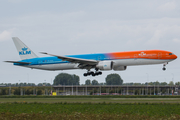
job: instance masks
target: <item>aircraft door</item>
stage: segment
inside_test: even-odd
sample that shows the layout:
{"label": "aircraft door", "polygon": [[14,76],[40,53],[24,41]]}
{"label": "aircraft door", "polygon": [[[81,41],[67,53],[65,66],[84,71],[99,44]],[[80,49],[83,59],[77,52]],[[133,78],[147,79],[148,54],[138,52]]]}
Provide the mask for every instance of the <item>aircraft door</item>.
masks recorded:
{"label": "aircraft door", "polygon": [[41,65],[42,63],[42,61],[40,59],[38,62],[38,65]]}
{"label": "aircraft door", "polygon": [[136,60],[138,56],[137,54],[134,54],[134,59]]}
{"label": "aircraft door", "polygon": [[162,53],[160,53],[162,52],[158,53],[158,59],[162,58]]}
{"label": "aircraft door", "polygon": [[138,59],[137,60],[138,56],[137,54],[134,54],[134,63],[132,64],[139,64],[139,60]]}
{"label": "aircraft door", "polygon": [[99,56],[98,55],[97,60],[101,60],[101,56]]}

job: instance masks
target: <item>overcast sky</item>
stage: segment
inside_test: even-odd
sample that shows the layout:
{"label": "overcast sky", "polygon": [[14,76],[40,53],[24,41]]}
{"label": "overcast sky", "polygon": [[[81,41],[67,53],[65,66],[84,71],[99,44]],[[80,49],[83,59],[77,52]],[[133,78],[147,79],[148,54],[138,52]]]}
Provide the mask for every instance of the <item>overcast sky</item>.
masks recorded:
{"label": "overcast sky", "polygon": [[62,72],[79,75],[81,84],[84,84],[86,79],[95,79],[99,82],[104,82],[107,75],[111,73],[117,73],[121,76],[125,83],[134,82],[142,82],[151,81],[168,82],[172,80],[175,82],[180,81],[180,60],[178,59],[169,63],[166,71],[162,71],[162,65],[129,66],[126,71],[109,71],[103,72],[103,75],[94,77],[83,77],[83,73],[87,70],[48,71],[32,69],[15,66],[11,64],[2,62],[8,60],[20,60],[19,56],[12,40],[12,37],[18,37],[39,56],[46,56],[39,53],[43,51],[46,52],[59,55],[65,55],[95,53],[100,53],[124,51],[143,50],[159,49],[173,52],[180,57],[180,0],[102,0],[37,0],[0,0],[0,60],[0,83],[11,83],[22,82],[41,83],[45,81],[50,83],[54,79],[56,75]]}

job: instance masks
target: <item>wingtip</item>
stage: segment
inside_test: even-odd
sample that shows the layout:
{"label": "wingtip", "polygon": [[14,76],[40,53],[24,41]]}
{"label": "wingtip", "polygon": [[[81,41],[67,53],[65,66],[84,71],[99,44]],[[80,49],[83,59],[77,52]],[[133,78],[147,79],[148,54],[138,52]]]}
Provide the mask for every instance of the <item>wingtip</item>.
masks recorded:
{"label": "wingtip", "polygon": [[47,54],[49,53],[43,52],[39,52],[42,54]]}

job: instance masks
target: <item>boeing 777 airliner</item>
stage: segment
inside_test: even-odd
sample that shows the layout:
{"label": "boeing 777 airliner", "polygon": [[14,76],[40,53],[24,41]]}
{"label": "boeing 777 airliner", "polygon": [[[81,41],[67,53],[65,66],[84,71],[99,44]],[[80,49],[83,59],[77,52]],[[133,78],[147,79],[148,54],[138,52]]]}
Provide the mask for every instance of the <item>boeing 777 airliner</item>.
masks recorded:
{"label": "boeing 777 airliner", "polygon": [[[91,54],[75,55],[71,55],[61,56],[57,55],[49,54],[45,52],[42,52],[42,54],[46,54],[52,56],[50,57],[39,57],[29,48],[17,37],[12,37],[13,40],[19,54],[22,60],[18,61],[5,61],[7,62],[14,63],[14,65],[31,68],[46,70],[59,70],[80,69],[86,69],[88,73],[84,73],[84,76],[93,75],[91,76],[101,75],[103,70],[112,70],[119,71],[126,70],[127,66],[140,65],[161,64],[163,64],[163,70],[166,70],[165,66],[171,61],[176,59],[177,57],[176,55],[171,52],[162,50],[147,50],[137,51],[119,52],[107,53]],[[95,69],[95,72],[91,71],[91,69]]]}

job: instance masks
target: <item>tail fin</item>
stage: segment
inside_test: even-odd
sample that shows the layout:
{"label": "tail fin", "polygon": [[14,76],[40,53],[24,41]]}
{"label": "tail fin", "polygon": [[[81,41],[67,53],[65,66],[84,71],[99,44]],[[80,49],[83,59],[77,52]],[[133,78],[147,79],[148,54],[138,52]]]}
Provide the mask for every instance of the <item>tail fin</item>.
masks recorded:
{"label": "tail fin", "polygon": [[16,47],[20,57],[21,57],[22,60],[27,59],[33,58],[37,58],[38,56],[29,48],[17,37],[12,37],[14,43]]}

